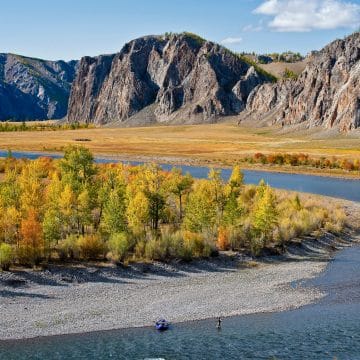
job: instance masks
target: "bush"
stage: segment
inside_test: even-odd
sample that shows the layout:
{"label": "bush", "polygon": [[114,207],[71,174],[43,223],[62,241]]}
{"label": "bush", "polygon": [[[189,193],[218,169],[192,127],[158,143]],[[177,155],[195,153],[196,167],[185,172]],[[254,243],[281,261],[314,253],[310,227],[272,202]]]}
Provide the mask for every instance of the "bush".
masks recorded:
{"label": "bush", "polygon": [[130,242],[129,242],[127,234],[123,232],[119,233],[116,233],[112,234],[108,242],[108,248],[110,252],[109,251],[108,258],[110,259],[114,262],[119,262],[123,261],[126,257],[130,248]]}
{"label": "bush", "polygon": [[135,246],[135,254],[134,254],[136,259],[142,259],[145,255],[146,242],[143,240],[141,240],[137,242]]}
{"label": "bush", "polygon": [[184,232],[184,245],[185,251],[184,255],[190,254],[191,258],[208,257],[212,254],[213,250],[210,245],[206,242],[204,236],[201,234],[196,233],[192,232]]}
{"label": "bush", "polygon": [[100,257],[104,257],[104,252],[105,254],[106,249],[105,245],[100,236],[101,235],[95,234],[92,234],[88,235],[84,235],[79,237],[77,241],[77,244],[80,252],[80,256],[85,259],[89,260],[94,259],[96,259]]}
{"label": "bush", "polygon": [[228,230],[223,227],[220,227],[219,229],[217,241],[217,245],[216,243],[218,249],[223,251],[228,250],[229,250],[230,246],[230,242],[229,237],[230,239],[230,234]]}
{"label": "bush", "polygon": [[259,236],[254,236],[251,238],[250,245],[250,249],[251,253],[253,256],[257,256],[260,255],[261,251],[264,247],[264,239]]}
{"label": "bush", "polygon": [[166,259],[167,248],[165,244],[160,240],[153,238],[146,242],[145,251],[145,257],[150,260],[162,260]]}
{"label": "bush", "polygon": [[8,271],[13,262],[13,252],[12,248],[9,244],[3,243],[1,243],[0,246],[0,266],[2,270],[7,271]]}
{"label": "bush", "polygon": [[74,259],[80,258],[79,257],[79,248],[77,243],[78,239],[77,235],[72,234],[70,235],[69,235],[64,239],[59,242],[58,247],[59,256],[61,260],[63,260],[67,258]]}

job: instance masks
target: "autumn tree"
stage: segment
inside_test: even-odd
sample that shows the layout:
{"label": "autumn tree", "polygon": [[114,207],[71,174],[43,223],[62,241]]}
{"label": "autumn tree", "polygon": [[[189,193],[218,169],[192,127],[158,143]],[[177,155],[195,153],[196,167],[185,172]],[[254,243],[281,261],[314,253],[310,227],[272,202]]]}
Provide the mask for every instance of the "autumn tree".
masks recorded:
{"label": "autumn tree", "polygon": [[225,188],[224,183],[221,177],[221,170],[210,169],[208,176],[209,182],[209,184],[211,188],[211,194],[212,200],[216,210],[218,218],[221,218],[223,214],[224,208],[226,201]]}
{"label": "autumn tree", "polygon": [[62,214],[60,206],[60,201],[62,194],[63,187],[57,172],[53,172],[50,176],[50,181],[47,187],[45,193],[46,208],[43,219],[43,229],[44,245],[46,253],[49,255],[52,247],[54,247],[62,237],[63,233],[64,220]]}
{"label": "autumn tree", "polygon": [[214,194],[214,185],[206,180],[198,180],[194,186],[194,190],[190,194],[186,207],[183,225],[185,229],[194,232],[201,232],[207,230],[213,231],[217,220],[217,209]]}
{"label": "autumn tree", "polygon": [[72,232],[74,228],[78,229],[77,226],[77,217],[76,213],[77,205],[77,199],[76,195],[72,190],[71,186],[68,183],[64,188],[60,196],[59,201],[59,207],[61,215],[63,231],[64,235],[68,235]]}
{"label": "autumn tree", "polygon": [[44,207],[44,192],[45,186],[43,181],[42,172],[43,170],[39,162],[36,160],[27,163],[23,168],[18,179],[18,182],[20,190],[20,206],[23,213],[25,214],[31,209],[35,209],[40,216],[42,214]]}
{"label": "autumn tree", "polygon": [[239,197],[244,183],[243,175],[241,171],[239,166],[234,166],[232,173],[225,188],[226,201],[225,201],[223,221],[226,225],[238,225],[240,221],[242,214],[244,210],[240,203]]}
{"label": "autumn tree", "polygon": [[256,200],[256,201],[252,216],[252,221],[254,233],[254,236],[260,238],[265,245],[268,239],[269,240],[271,232],[273,231],[274,227],[277,223],[278,214],[276,202],[276,197],[272,189],[268,186],[263,187],[261,184],[260,195]]}
{"label": "autumn tree", "polygon": [[41,261],[43,254],[43,247],[42,226],[39,220],[37,211],[34,209],[29,209],[25,218],[21,221],[20,234],[21,237],[19,251],[19,255],[20,261],[27,264],[36,265]]}
{"label": "autumn tree", "polygon": [[136,233],[144,231],[149,219],[149,204],[148,199],[142,191],[127,191],[127,207],[126,211],[127,221],[129,226],[132,231]]}

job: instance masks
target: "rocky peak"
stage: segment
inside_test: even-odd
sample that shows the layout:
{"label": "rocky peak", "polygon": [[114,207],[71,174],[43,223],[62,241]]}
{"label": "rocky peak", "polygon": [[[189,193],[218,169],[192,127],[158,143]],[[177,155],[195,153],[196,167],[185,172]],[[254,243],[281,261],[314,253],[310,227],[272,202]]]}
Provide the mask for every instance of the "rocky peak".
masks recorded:
{"label": "rocky peak", "polygon": [[119,53],[109,57],[85,58],[81,60],[78,73],[73,85],[69,103],[68,122],[80,121],[101,124],[118,121],[131,123],[131,118],[140,111],[149,107],[152,121],[163,122],[188,122],[192,123],[212,121],[218,116],[235,114],[244,109],[249,94],[254,87],[271,79],[265,74],[259,73],[239,56],[220,46],[189,33],[148,36],[133,40],[125,45]]}
{"label": "rocky peak", "polygon": [[357,32],[342,40],[336,40],[320,51],[312,53],[305,69],[296,80],[283,81],[272,85],[266,84],[254,89],[249,97],[247,107],[248,115],[270,123],[279,123],[285,126],[302,123],[307,128],[319,126],[330,128],[336,127],[341,131],[348,131],[360,127],[360,33]]}

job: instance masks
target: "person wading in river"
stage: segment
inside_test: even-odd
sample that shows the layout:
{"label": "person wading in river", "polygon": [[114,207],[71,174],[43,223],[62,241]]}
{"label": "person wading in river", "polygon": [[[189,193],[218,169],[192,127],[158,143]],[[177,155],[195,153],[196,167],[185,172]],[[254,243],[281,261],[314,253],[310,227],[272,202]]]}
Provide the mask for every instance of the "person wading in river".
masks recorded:
{"label": "person wading in river", "polygon": [[217,329],[220,330],[221,328],[221,324],[222,320],[221,317],[219,317],[217,323]]}

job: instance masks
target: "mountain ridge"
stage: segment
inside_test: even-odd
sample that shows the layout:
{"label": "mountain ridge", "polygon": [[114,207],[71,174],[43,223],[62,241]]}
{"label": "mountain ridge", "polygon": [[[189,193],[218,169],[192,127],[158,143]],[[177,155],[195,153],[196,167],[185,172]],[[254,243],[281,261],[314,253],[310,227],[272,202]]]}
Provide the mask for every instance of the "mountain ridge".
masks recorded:
{"label": "mountain ridge", "polygon": [[9,53],[0,53],[0,120],[37,120],[65,118],[68,122],[85,122],[99,125],[140,126],[154,123],[165,124],[191,124],[216,122],[226,116],[238,116],[239,123],[246,122],[257,126],[278,125],[289,127],[336,129],[346,133],[360,127],[360,32],[355,33],[343,39],[337,39],[320,50],[312,52],[304,63],[305,68],[299,75],[290,71],[290,79],[277,79],[252,60],[243,55],[234,53],[221,45],[206,40],[195,34],[185,32],[140,37],[125,44],[118,53],[93,57],[87,56],[78,61],[51,61]]}
{"label": "mountain ridge", "polygon": [[297,79],[281,81],[270,85],[266,84],[255,88],[249,96],[246,110],[242,116],[267,125],[278,124],[283,126],[302,125],[306,128],[322,127],[326,129],[336,128],[343,132],[351,131],[360,127],[360,33],[357,32],[343,39],[338,39],[329,44],[319,51],[314,53],[308,61],[305,69]]}
{"label": "mountain ridge", "polygon": [[[135,39],[124,45],[121,51],[110,59],[85,57],[80,60],[79,70],[72,87],[69,104],[68,121],[91,122],[101,125],[116,122],[129,122],[132,116],[148,106],[155,104],[153,116],[160,123],[195,123],[212,122],[216,117],[237,114],[245,108],[247,98],[254,86],[274,80],[264,71],[258,71],[251,64],[222,46],[205,40],[191,33],[182,33],[159,36],[148,36]],[[94,76],[98,71],[99,77]]]}
{"label": "mountain ridge", "polygon": [[78,62],[74,60],[67,62],[61,60],[57,61],[52,61],[30,57],[23,56],[11,53],[0,53],[0,120],[13,120],[17,121],[30,120],[34,120],[57,119],[62,118],[66,115],[70,90],[76,70]]}

